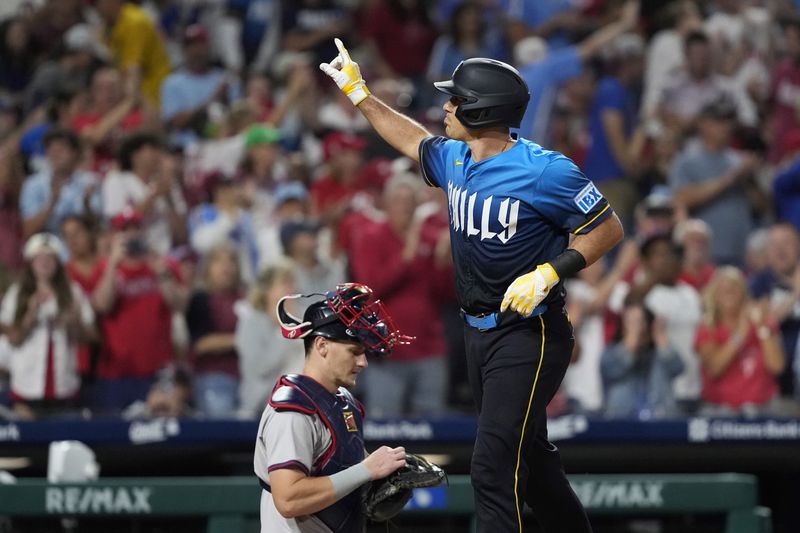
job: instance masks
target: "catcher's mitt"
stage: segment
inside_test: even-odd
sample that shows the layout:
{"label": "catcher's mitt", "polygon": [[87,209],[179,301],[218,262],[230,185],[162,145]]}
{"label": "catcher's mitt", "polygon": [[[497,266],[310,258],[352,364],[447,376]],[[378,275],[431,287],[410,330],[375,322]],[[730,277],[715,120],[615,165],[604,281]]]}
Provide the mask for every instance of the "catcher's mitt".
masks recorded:
{"label": "catcher's mitt", "polygon": [[411,498],[413,489],[439,485],[445,477],[445,472],[438,466],[415,454],[407,453],[405,466],[383,479],[373,481],[364,493],[364,512],[367,518],[375,522],[387,521],[399,513]]}

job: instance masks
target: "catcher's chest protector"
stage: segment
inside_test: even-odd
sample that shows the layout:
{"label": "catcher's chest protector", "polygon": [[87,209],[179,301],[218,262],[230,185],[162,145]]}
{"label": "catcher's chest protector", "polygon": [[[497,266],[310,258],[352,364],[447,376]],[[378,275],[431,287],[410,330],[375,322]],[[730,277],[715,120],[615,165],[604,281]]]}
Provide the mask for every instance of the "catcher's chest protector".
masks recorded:
{"label": "catcher's chest protector", "polygon": [[[362,461],[365,457],[363,437],[363,413],[361,407],[349,391],[341,387],[337,394],[332,394],[316,381],[306,376],[291,374],[282,377],[269,402],[277,411],[292,410],[312,416],[318,415],[328,428],[332,438],[331,445],[312,467],[312,476],[326,476],[341,471]],[[335,533],[363,533],[366,525],[365,517],[361,511],[362,490],[355,490],[329,507],[314,514],[321,520]]]}

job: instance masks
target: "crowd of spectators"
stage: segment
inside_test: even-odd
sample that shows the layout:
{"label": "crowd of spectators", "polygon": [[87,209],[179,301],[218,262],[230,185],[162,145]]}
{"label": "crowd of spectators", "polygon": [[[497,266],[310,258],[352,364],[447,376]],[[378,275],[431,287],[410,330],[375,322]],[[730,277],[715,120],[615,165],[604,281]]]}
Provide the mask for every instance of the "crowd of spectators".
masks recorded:
{"label": "crowd of spectators", "polygon": [[0,416],[28,419],[57,415],[256,417],[279,374],[303,368],[303,344],[281,338],[275,305],[285,293],[319,294],[344,281],[359,281],[372,287],[404,333],[417,337],[386,360],[372,360],[357,389],[372,416],[431,415],[471,409],[449,247],[448,202],[442,191],[425,187],[413,162],[399,157],[373,133],[365,119],[316,68],[336,55],[333,37],[343,38],[376,95],[441,135],[444,102],[432,87],[465,58],[485,55],[515,64],[531,88],[532,98],[519,134],[572,157],[608,198],[626,226],[627,238],[612,254],[566,282],[576,345],[570,370],[549,412],[647,420],[695,415],[800,415],[800,2],[789,0],[733,0],[640,2],[631,0],[3,0],[0,11]]}

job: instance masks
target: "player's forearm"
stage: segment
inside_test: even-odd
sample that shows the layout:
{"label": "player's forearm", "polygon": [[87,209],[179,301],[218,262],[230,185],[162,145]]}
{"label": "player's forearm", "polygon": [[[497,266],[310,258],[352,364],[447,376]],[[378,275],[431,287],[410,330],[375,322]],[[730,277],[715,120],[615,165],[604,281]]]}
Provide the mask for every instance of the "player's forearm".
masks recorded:
{"label": "player's forearm", "polygon": [[358,107],[380,136],[389,144],[404,155],[417,162],[419,161],[418,148],[421,141],[432,134],[425,129],[422,125],[410,118],[394,110],[375,96],[369,96],[358,105]]}
{"label": "player's forearm", "polygon": [[621,242],[624,236],[624,231],[617,215],[614,212],[590,232],[582,235],[576,235],[570,247],[581,253],[585,260],[588,267],[604,255],[620,242]]}
{"label": "player's forearm", "polygon": [[286,472],[278,471],[283,479],[279,485],[273,485],[273,494],[276,506],[281,515],[287,518],[309,515],[324,509],[352,492],[371,479],[371,474],[363,461],[357,464],[330,476],[321,477],[305,476],[295,471],[289,471],[287,480]]}
{"label": "player's forearm", "polygon": [[308,476],[298,480],[289,487],[285,494],[280,494],[273,489],[273,495],[276,507],[281,515],[286,518],[293,518],[313,514],[334,504],[338,499],[329,477],[318,477]]}

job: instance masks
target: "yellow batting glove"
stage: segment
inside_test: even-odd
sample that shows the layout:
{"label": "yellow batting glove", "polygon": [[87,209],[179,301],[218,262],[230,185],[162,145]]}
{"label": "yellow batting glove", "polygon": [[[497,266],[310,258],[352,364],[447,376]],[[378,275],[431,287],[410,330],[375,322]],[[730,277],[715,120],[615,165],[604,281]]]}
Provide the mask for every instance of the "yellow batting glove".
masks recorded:
{"label": "yellow batting glove", "polygon": [[549,262],[538,266],[534,271],[516,278],[506,291],[501,306],[501,312],[509,308],[525,317],[529,317],[537,306],[542,302],[549,292],[559,281],[559,277]]}
{"label": "yellow batting glove", "polygon": [[340,54],[329,63],[324,63],[320,64],[319,68],[332,79],[337,85],[348,97],[354,105],[358,105],[371,94],[362,77],[358,64],[352,61],[347,50],[340,39],[336,38],[334,40]]}

